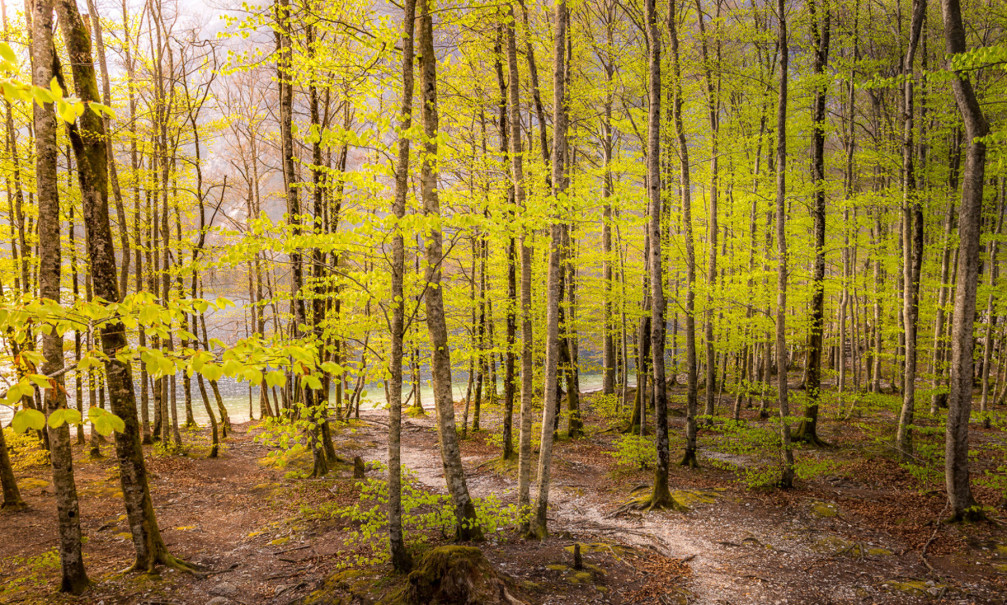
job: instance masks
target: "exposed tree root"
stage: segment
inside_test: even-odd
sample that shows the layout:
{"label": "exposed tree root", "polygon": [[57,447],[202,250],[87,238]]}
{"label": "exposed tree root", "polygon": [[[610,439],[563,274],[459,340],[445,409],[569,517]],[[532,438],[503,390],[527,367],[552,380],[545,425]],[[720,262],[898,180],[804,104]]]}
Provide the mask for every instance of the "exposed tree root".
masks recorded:
{"label": "exposed tree root", "polygon": [[814,447],[826,448],[831,446],[819,437],[816,430],[809,424],[802,422],[797,431],[791,437],[791,442],[801,442]]}
{"label": "exposed tree root", "polygon": [[187,562],[172,555],[166,551],[163,551],[154,557],[150,558],[146,561],[137,560],[134,564],[122,573],[134,573],[157,574],[156,568],[159,563],[168,568],[183,572],[188,573],[200,578],[205,577],[204,573],[197,565]]}
{"label": "exposed tree root", "polygon": [[685,512],[689,510],[687,506],[677,500],[669,493],[657,495],[653,491],[649,493],[633,499],[629,504],[632,509],[644,512],[650,512],[658,510],[671,510]]}
{"label": "exposed tree root", "polygon": [[691,468],[699,468],[698,458],[695,450],[686,449],[684,456],[680,463],[681,466],[685,466]]}
{"label": "exposed tree root", "polygon": [[0,505],[0,510],[12,513],[22,512],[29,509],[28,505],[24,501],[20,501],[12,502],[4,501],[2,505]]}

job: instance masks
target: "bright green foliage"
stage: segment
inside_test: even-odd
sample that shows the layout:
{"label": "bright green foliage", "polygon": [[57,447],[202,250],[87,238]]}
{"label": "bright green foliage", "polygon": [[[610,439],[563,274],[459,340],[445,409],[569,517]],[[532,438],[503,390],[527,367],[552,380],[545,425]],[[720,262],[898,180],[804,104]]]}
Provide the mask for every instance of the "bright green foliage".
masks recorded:
{"label": "bright green foliage", "polygon": [[[387,484],[385,480],[371,477],[362,483],[358,502],[350,506],[333,510],[330,514],[353,522],[355,527],[347,540],[347,546],[358,551],[354,556],[339,560],[342,567],[385,563],[389,556],[386,512]],[[434,536],[446,537],[454,534],[456,523],[454,511],[448,496],[431,491],[419,482],[414,472],[403,469],[402,497],[403,525],[407,547],[414,548],[426,543]],[[487,538],[518,526],[528,518],[529,513],[523,513],[513,504],[505,506],[495,494],[484,498],[474,498],[478,524]],[[379,470],[384,470],[381,464],[371,464]]]}

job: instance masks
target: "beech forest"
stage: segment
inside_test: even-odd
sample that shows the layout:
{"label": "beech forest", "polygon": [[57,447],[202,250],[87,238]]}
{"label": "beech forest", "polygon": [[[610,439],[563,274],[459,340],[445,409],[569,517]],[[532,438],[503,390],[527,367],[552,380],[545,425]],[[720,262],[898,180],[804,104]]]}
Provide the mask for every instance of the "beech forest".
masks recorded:
{"label": "beech forest", "polygon": [[993,0],[28,0],[0,3],[0,486],[0,604],[376,605],[1005,603],[1007,581],[1007,1]]}

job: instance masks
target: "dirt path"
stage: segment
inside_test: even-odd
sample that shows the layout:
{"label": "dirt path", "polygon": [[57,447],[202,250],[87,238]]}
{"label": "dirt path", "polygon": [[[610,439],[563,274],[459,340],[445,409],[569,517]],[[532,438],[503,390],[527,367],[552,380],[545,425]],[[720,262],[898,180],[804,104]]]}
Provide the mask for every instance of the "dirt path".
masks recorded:
{"label": "dirt path", "polygon": [[[905,603],[926,602],[999,603],[1004,598],[979,578],[970,581],[945,582],[931,573],[918,554],[887,535],[859,525],[858,520],[833,502],[823,502],[801,493],[778,505],[749,497],[743,491],[724,488],[694,487],[688,475],[673,471],[672,483],[686,487],[675,494],[690,505],[689,513],[663,512],[614,516],[613,512],[627,499],[628,490],[621,490],[610,477],[611,459],[587,442],[559,442],[550,503],[550,531],[555,535],[564,532],[609,536],[614,542],[654,549],[665,556],[688,560],[693,572],[688,587],[694,603]],[[444,480],[432,417],[404,419],[402,463],[428,488],[444,492]],[[516,483],[512,477],[492,470],[496,450],[468,440],[463,442],[463,461],[468,472],[470,491],[476,498],[496,494],[506,502],[516,501]],[[365,450],[365,457],[386,460],[383,448]],[[367,419],[381,423],[381,416],[367,414]]]}

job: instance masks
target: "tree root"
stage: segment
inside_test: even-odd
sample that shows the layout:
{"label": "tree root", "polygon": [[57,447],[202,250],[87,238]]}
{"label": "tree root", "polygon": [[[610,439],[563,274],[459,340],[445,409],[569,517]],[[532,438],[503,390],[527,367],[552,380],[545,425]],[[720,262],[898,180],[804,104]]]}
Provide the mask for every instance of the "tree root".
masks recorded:
{"label": "tree root", "polygon": [[27,504],[23,501],[12,502],[4,501],[2,505],[0,505],[0,510],[11,513],[15,513],[25,511],[29,508]]}
{"label": "tree root", "polygon": [[685,466],[691,468],[699,468],[699,464],[695,450],[687,449],[680,463],[681,466]]}
{"label": "tree root", "polygon": [[138,560],[131,566],[122,572],[123,574],[136,573],[142,573],[150,575],[157,575],[156,565],[161,564],[170,569],[174,569],[181,572],[188,573],[198,578],[202,578],[206,576],[203,570],[198,566],[178,558],[165,551],[163,551],[155,556],[144,562]]}
{"label": "tree root", "polygon": [[660,510],[670,510],[684,512],[688,512],[688,507],[678,501],[669,494],[656,495],[653,492],[636,498],[629,503],[632,509],[644,512],[650,512]]}
{"label": "tree root", "polygon": [[815,430],[809,428],[803,422],[791,438],[791,442],[800,442],[814,447],[825,448],[831,447],[829,446],[831,445],[820,438]]}

